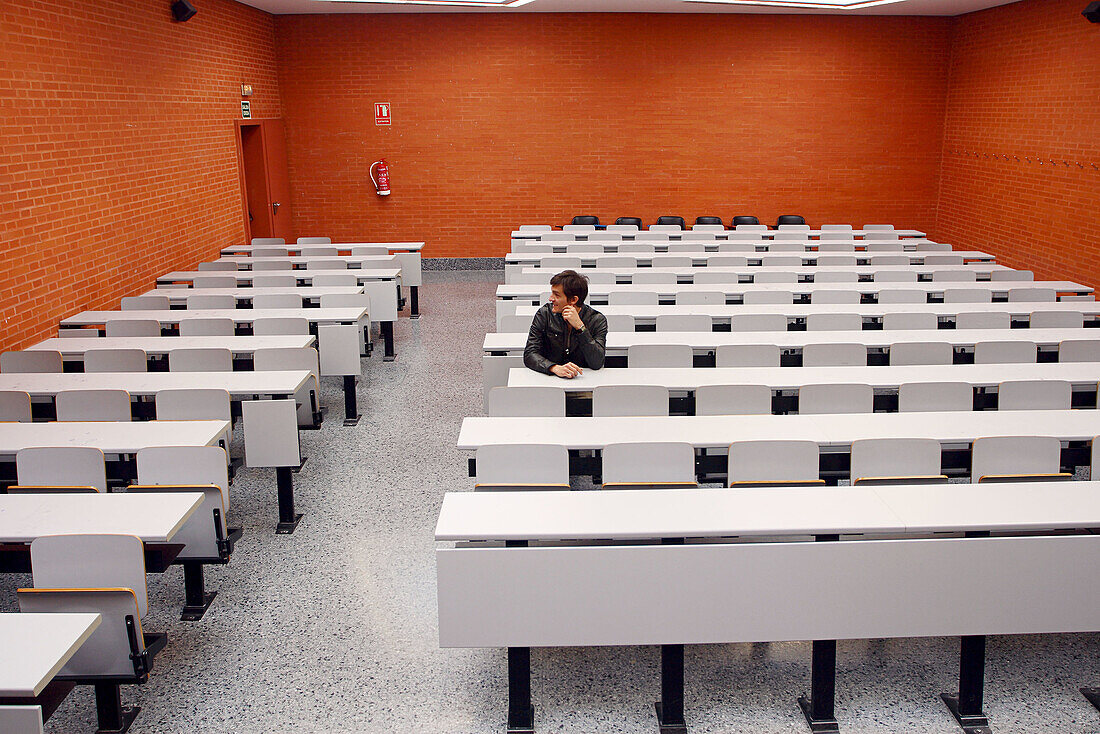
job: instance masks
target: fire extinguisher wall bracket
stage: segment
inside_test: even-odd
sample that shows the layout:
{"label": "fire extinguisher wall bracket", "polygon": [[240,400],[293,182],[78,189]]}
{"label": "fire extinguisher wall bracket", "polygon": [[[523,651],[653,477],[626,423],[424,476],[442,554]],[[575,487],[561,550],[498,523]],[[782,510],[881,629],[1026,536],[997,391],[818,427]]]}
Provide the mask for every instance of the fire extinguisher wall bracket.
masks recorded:
{"label": "fire extinguisher wall bracket", "polygon": [[[369,168],[369,174],[376,188],[376,193],[381,196],[388,196],[391,192],[390,190],[388,166],[383,158],[373,162]],[[376,179],[374,170],[377,165],[378,170]]]}

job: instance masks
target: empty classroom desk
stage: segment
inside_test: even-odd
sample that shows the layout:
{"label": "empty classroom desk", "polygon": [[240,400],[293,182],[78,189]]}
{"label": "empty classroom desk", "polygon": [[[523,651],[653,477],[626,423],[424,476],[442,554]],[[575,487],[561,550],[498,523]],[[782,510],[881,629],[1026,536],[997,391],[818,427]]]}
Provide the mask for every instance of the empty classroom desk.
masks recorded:
{"label": "empty classroom desk", "polygon": [[[815,266],[822,255],[855,256],[858,266],[869,266],[871,257],[877,254],[907,256],[911,265],[924,265],[926,256],[944,254],[961,256],[966,263],[993,263],[996,259],[995,255],[980,251],[882,253],[855,252],[847,253],[823,253],[807,250],[801,253],[771,252],[762,247],[754,251],[729,251],[656,253],[690,258],[694,267],[707,267],[712,258],[731,256],[746,258],[749,267],[761,267],[763,257],[778,256],[799,256],[806,266]],[[581,272],[596,268],[596,259],[611,254],[577,253],[551,254],[522,252],[514,252],[505,255],[505,273],[511,274],[524,267],[540,267],[545,260],[547,267],[554,268],[554,262],[567,263],[578,257],[581,261]],[[623,253],[635,259],[640,267],[652,267],[653,255],[642,253]],[[564,264],[557,269],[564,269]]]}
{"label": "empty classroom desk", "polygon": [[[926,236],[924,232],[912,229],[896,229],[888,232],[876,231],[867,231],[860,229],[854,229],[845,233],[857,238],[886,234],[895,234],[902,238],[922,238]],[[511,239],[522,239],[538,241],[548,232],[538,231],[515,230],[510,233]],[[801,230],[799,233],[811,237],[820,237],[821,229]],[[765,238],[773,238],[780,230],[770,229],[756,233]],[[649,231],[641,228],[637,233],[623,233],[623,238],[632,240],[639,234],[644,234]],[[665,233],[672,239],[680,239],[683,233],[693,231],[685,229],[678,232]],[[712,233],[719,238],[727,238],[733,230],[722,230],[724,231]],[[575,237],[582,241],[587,239],[587,232],[574,232]],[[550,230],[556,234],[561,234],[563,230]]]}
{"label": "empty classroom desk", "polygon": [[0,495],[0,544],[28,544],[38,537],[47,535],[96,533],[134,535],[146,543],[169,544],[183,525],[202,504],[202,494],[198,492],[167,492],[163,493],[132,493],[8,494]]}
{"label": "empty classroom desk", "polygon": [[305,286],[301,287],[256,287],[234,288],[184,288],[162,287],[146,291],[142,296],[167,296],[173,307],[184,307],[191,296],[230,295],[236,299],[238,307],[251,303],[254,297],[268,295],[293,295],[302,298],[302,308],[314,302],[319,302],[322,296],[329,295],[360,294],[364,292],[363,286]]}
{"label": "empty classroom desk", "polygon": [[[758,274],[767,272],[792,273],[801,281],[813,281],[818,273],[854,273],[862,281],[872,281],[875,273],[904,271],[915,273],[919,281],[931,281],[934,272],[974,272],[976,281],[990,281],[992,272],[1013,270],[1006,266],[987,263],[971,263],[959,265],[898,265],[876,266],[867,265],[847,266],[843,265],[807,266],[762,265],[739,267],[724,266],[686,267],[603,267],[583,268],[580,274],[606,273],[615,276],[618,282],[631,282],[640,274],[669,274],[675,276],[678,282],[690,283],[699,272],[737,275],[742,282],[749,282]],[[550,267],[522,267],[518,273],[526,279],[544,276],[546,283],[562,269]],[[509,273],[506,269],[505,283],[516,282],[516,272]],[[146,295],[161,294],[161,291],[153,291]]]}
{"label": "empty classroom desk", "polygon": [[143,337],[51,337],[31,346],[27,350],[59,351],[66,361],[83,362],[85,353],[90,350],[109,349],[141,349],[149,356],[165,357],[175,350],[205,348],[229,349],[235,356],[252,356],[256,350],[282,348],[303,348],[316,346],[317,337],[312,335],[249,335],[245,336],[201,336],[193,337],[171,336]]}
{"label": "empty classroom desk", "polygon": [[100,625],[103,617],[97,613],[0,613],[0,650],[4,651],[0,663],[0,705],[41,705],[43,718],[47,719],[75,685],[53,679]]}

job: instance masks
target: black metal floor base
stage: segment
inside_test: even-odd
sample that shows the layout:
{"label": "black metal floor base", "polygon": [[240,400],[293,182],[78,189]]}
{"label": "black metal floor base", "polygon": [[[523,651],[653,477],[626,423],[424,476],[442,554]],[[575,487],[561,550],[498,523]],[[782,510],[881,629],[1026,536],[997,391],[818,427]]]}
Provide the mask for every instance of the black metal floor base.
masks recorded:
{"label": "black metal floor base", "polygon": [[816,734],[825,734],[839,732],[839,725],[835,718],[827,719],[814,719],[812,711],[812,703],[808,697],[804,696],[799,696],[798,702],[803,713],[810,730]]}
{"label": "black metal floor base", "polygon": [[1100,710],[1100,687],[1084,687],[1079,690],[1099,712]]}
{"label": "black metal floor base", "polygon": [[181,617],[181,621],[196,621],[201,619],[218,593],[215,591],[204,593],[202,606],[188,605],[184,605]]}
{"label": "black metal floor base", "polygon": [[395,355],[387,355],[383,357],[383,361],[386,362],[391,362],[395,361],[396,357]]}
{"label": "black metal floor base", "polygon": [[296,513],[293,522],[284,522],[280,521],[277,525],[276,532],[278,534],[290,534],[294,533],[300,520],[302,519],[303,515],[302,513]]}
{"label": "black metal floor base", "polygon": [[411,314],[409,318],[412,319],[420,319],[421,315],[422,314],[416,313],[415,314]]}
{"label": "black metal floor base", "polygon": [[120,728],[110,728],[112,729],[101,728],[97,729],[96,734],[122,734],[126,733],[141,710],[140,707],[135,706],[129,707],[124,706],[121,710]]}
{"label": "black metal floor base", "polygon": [[941,698],[950,711],[957,722],[966,734],[992,734],[992,730],[989,726],[988,720],[984,713],[976,715],[964,715],[959,712],[958,703],[958,696],[949,694],[941,694]]}
{"label": "black metal floor base", "polygon": [[686,723],[682,720],[678,722],[665,722],[662,707],[662,702],[655,702],[655,708],[660,734],[686,734],[687,730]]}
{"label": "black metal floor base", "polygon": [[359,425],[359,416],[355,416],[354,418],[344,418],[344,426],[355,426]]}
{"label": "black metal floor base", "polygon": [[514,721],[510,716],[507,727],[507,734],[534,734],[533,717],[533,706],[529,706],[523,717],[519,717],[524,721]]}

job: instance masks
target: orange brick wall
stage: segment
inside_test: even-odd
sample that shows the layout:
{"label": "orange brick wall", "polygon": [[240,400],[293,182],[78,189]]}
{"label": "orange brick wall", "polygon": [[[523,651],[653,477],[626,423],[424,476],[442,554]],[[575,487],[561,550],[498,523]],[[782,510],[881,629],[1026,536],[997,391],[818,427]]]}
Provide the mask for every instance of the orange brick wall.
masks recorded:
{"label": "orange brick wall", "polygon": [[54,333],[59,319],[88,307],[117,308],[119,297],[151,288],[157,274],[215,257],[220,247],[244,239],[233,120],[240,117],[240,82],[254,84],[253,117],[276,117],[281,114],[275,65],[273,18],[230,0],[202,0],[198,15],[185,24],[172,23],[168,0],[97,0],[85,3],[2,0],[0,7],[0,247],[4,260],[0,281],[1,350],[22,346]]}
{"label": "orange brick wall", "polygon": [[[502,256],[509,248],[508,232],[521,223],[562,223],[575,213],[642,217],[753,214],[772,221],[781,213],[802,213],[812,222],[887,222],[924,229],[934,226],[951,25],[949,19],[763,15],[537,14],[280,16],[275,19],[280,87],[284,104],[297,234],[325,234],[344,240],[424,239],[426,256]],[[366,169],[382,155],[391,164],[392,196],[376,197]],[[393,103],[393,126],[375,127],[373,102]]]}
{"label": "orange brick wall", "polygon": [[1002,263],[1034,270],[1037,278],[1067,278],[1093,285],[1100,284],[1100,25],[1088,23],[1080,14],[1086,3],[1079,0],[1028,0],[963,16],[954,21],[940,191],[935,235],[944,241],[994,252]]}

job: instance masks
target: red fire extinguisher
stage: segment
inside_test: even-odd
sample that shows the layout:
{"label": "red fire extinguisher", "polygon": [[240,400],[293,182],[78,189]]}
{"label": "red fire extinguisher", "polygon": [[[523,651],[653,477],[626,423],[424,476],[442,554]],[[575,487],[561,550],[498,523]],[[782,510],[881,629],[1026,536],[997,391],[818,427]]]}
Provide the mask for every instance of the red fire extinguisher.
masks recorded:
{"label": "red fire extinguisher", "polygon": [[[381,196],[387,196],[390,194],[389,173],[387,163],[382,159],[371,164],[369,170],[369,174],[376,188],[376,193]],[[376,165],[378,168],[377,178],[375,178],[374,171]]]}

